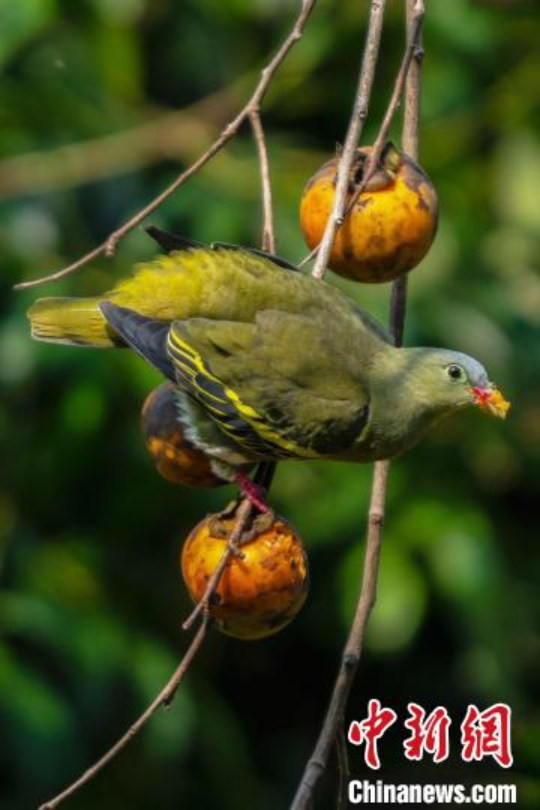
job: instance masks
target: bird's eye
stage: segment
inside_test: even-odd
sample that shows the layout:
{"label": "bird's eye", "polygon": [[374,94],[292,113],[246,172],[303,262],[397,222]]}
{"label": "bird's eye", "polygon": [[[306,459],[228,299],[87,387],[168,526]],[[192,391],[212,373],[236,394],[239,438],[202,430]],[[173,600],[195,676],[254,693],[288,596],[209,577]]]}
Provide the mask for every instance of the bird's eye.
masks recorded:
{"label": "bird's eye", "polygon": [[464,379],[464,371],[460,366],[452,364],[446,368],[447,373],[451,380],[458,381]]}

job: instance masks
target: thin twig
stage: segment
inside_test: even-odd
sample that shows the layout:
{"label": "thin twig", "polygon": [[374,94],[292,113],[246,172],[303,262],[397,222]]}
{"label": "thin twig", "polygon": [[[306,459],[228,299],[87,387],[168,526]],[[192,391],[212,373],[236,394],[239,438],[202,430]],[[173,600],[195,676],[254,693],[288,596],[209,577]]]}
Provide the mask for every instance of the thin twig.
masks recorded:
{"label": "thin twig", "polygon": [[271,253],[275,253],[276,247],[275,233],[273,213],[272,192],[270,178],[270,173],[268,155],[264,131],[261,120],[259,111],[254,109],[249,113],[249,118],[258,152],[262,191],[263,211],[262,249]]}
{"label": "thin twig", "polygon": [[[366,627],[376,599],[377,583],[390,463],[382,460],[374,465],[365,554],[361,588],[352,626],[342,656],[341,663],[327,712],[313,754],[308,761],[290,810],[307,810],[311,803],[317,783],[325,770],[337,731],[344,720],[344,713],[363,649]],[[408,77],[404,118],[403,145],[412,157],[417,158],[420,84],[421,51],[415,49],[415,60],[411,65],[411,72]],[[398,281],[393,284],[390,317],[390,326],[397,344],[401,346],[406,304],[406,287]],[[415,30],[419,32],[425,13],[423,0],[405,0],[407,12],[407,29],[409,38]]]}
{"label": "thin twig", "polygon": [[[336,228],[334,239],[340,224],[345,220],[352,210],[360,195],[364,192],[378,167],[384,147],[388,140],[390,129],[395,116],[400,105],[412,61],[421,59],[421,52],[419,48],[419,41],[422,22],[422,17],[416,17],[409,34],[409,40],[394,86],[393,91],[375,141],[365,163],[362,178],[351,197],[347,203],[348,189],[348,183],[345,187],[345,198],[343,203],[341,221]],[[301,260],[298,266],[302,267],[313,259],[322,248],[323,241]],[[356,150],[354,150],[352,160],[346,177],[350,174]],[[404,146],[405,152],[414,158],[416,156]],[[339,178],[336,184],[336,198],[338,193]],[[328,258],[330,256],[333,240],[329,250]]]}
{"label": "thin twig", "polygon": [[[421,100],[420,85],[422,61],[424,56],[421,38],[422,21],[425,13],[423,0],[407,0],[407,28],[410,44],[415,44],[412,53],[413,58],[407,73],[405,87],[405,109],[402,133],[402,148],[412,158],[417,161],[419,157],[419,129]],[[396,345],[402,345],[406,310],[408,275],[404,275],[395,281],[392,287],[391,304],[391,324],[392,334]]]}
{"label": "thin twig", "polygon": [[348,191],[349,175],[367,116],[379,50],[386,0],[372,0],[363,59],[351,118],[348,128],[337,172],[336,187],[332,212],[328,222],[321,242],[318,247],[316,260],[312,273],[314,277],[320,279],[324,277],[338,228],[343,222]]}
{"label": "thin twig", "polygon": [[343,726],[342,724],[337,733],[335,742],[339,779],[336,810],[346,810],[348,803],[348,786],[350,775],[347,746],[347,742]]}
{"label": "thin twig", "polygon": [[384,516],[384,506],[389,462],[379,462],[375,467],[372,488],[371,503],[368,520],[368,529],[361,590],[352,626],[342,655],[340,667],[329,705],[315,749],[307,764],[290,810],[306,810],[312,798],[316,785],[326,769],[338,727],[343,723],[345,708],[360,658],[368,619],[375,600],[381,533]]}
{"label": "thin twig", "polygon": [[244,499],[240,504],[237,511],[234,525],[228,539],[228,543],[227,548],[224,552],[217,567],[208,582],[203,595],[191,613],[185,621],[182,626],[184,630],[188,630],[193,624],[200,614],[208,610],[211,598],[216,589],[227,566],[231,557],[238,551],[238,544],[247,522],[251,514],[252,506],[248,499]]}
{"label": "thin twig", "polygon": [[[349,201],[347,208],[347,214],[351,211],[360,195],[367,186],[371,178],[377,169],[383,149],[388,139],[393,120],[400,105],[413,57],[418,54],[418,48],[423,16],[418,16],[412,21],[408,35],[408,44],[398,73],[387,109],[371,152],[368,156],[364,170],[362,180]],[[416,157],[409,152],[405,147],[405,151],[412,157]]]}
{"label": "thin twig", "polygon": [[126,732],[104,755],[78,779],[62,792],[42,805],[38,810],[53,810],[95,777],[140,731],[160,707],[169,705],[191,663],[202,645],[205,638],[209,622],[209,616],[205,615],[198,630],[179,665],[165,686],[149,706],[129,728]]}
{"label": "thin twig", "polygon": [[402,132],[402,145],[405,152],[416,161],[419,157],[419,132],[421,101],[421,69],[424,55],[421,36],[422,23],[425,13],[424,0],[407,0],[407,29],[409,38],[414,46],[412,56],[414,57],[407,72],[405,86],[405,109]]}
{"label": "thin twig", "polygon": [[220,135],[208,149],[186,170],[180,173],[168,187],[94,249],[70,265],[52,274],[16,285],[14,289],[27,289],[49,282],[56,281],[74,272],[101,255],[112,256],[119,241],[135,228],[148,216],[158,208],[182,185],[218,153],[238,132],[253,110],[258,111],[274,75],[294,45],[300,40],[309,17],[317,0],[302,0],[301,9],[291,30],[274,56],[262,71],[260,79],[252,95],[246,104],[233,120],[223,129]]}

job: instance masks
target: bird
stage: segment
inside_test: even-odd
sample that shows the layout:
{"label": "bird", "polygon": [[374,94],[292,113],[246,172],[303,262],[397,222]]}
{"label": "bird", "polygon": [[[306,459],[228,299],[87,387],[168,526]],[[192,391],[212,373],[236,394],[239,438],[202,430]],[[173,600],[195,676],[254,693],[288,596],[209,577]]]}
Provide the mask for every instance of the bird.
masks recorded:
{"label": "bird", "polygon": [[266,508],[264,496],[246,473],[255,462],[294,460],[328,460],[366,462],[395,458],[409,450],[441,419],[472,404],[499,418],[505,418],[510,406],[478,360],[463,353],[444,348],[396,347],[384,327],[337,288],[301,272],[286,260],[260,250],[217,242],[208,246],[149,226],[146,230],[165,252],[153,260],[136,266],[132,275],[116,284],[110,292],[91,298],[46,298],[35,301],[28,312],[33,339],[75,346],[130,348],[175,384],[178,422],[186,438],[209,457],[214,474],[233,483],[263,512]]}

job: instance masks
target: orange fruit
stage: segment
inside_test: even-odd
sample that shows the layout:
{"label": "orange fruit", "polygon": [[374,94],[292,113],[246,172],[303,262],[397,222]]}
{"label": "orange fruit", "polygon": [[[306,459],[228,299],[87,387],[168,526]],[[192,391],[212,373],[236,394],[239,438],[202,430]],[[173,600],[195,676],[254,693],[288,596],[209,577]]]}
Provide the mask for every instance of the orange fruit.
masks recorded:
{"label": "orange fruit", "polygon": [[[291,526],[281,517],[262,515],[255,520],[248,539],[239,546],[244,558],[231,555],[211,602],[210,612],[218,628],[227,635],[246,640],[262,638],[276,633],[290,622],[302,607],[307,595],[309,583],[307,557],[300,539]],[[203,596],[208,582],[227,548],[227,537],[234,524],[234,519],[211,516],[203,520],[193,529],[184,544],[181,555],[181,563],[183,578],[192,599],[197,603]]]}
{"label": "orange fruit", "polygon": [[177,405],[175,399],[175,387],[171,382],[166,382],[155,389],[148,395],[142,409],[142,426],[147,448],[160,475],[172,483],[191,486],[214,487],[228,482],[216,475],[212,469],[208,457],[185,438],[177,418]]}
{"label": "orange fruit", "polygon": [[[394,280],[414,268],[427,253],[436,233],[438,217],[438,200],[433,184],[418,164],[391,144],[386,145],[375,173],[338,230],[329,261],[329,266],[334,272],[351,279],[372,283]],[[308,182],[301,198],[300,221],[305,240],[311,250],[321,242],[334,202],[336,177],[339,159],[335,158],[322,166]],[[347,207],[361,182],[367,156],[372,152],[372,146],[358,149],[350,174]]]}

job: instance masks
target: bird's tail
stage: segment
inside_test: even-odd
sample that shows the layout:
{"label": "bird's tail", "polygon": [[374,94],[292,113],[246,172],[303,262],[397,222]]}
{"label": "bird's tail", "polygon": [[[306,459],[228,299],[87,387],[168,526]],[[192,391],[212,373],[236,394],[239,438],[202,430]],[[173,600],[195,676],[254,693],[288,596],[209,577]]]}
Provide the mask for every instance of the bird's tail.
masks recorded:
{"label": "bird's tail", "polygon": [[98,307],[104,299],[97,297],[92,298],[48,298],[40,299],[31,306],[27,313],[31,324],[32,337],[41,341],[70,345],[100,347],[110,347],[123,345],[123,341],[110,329]]}

